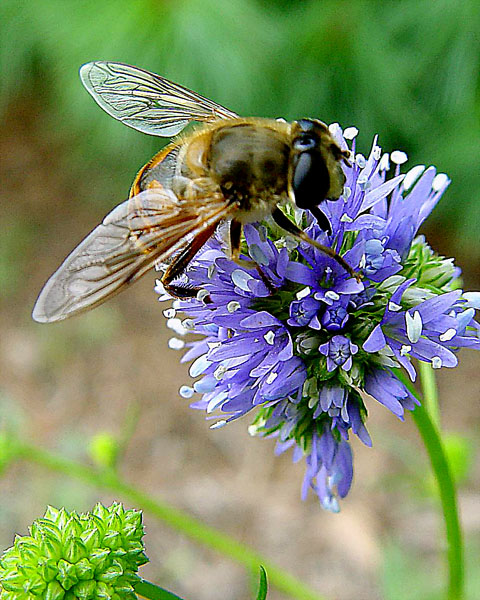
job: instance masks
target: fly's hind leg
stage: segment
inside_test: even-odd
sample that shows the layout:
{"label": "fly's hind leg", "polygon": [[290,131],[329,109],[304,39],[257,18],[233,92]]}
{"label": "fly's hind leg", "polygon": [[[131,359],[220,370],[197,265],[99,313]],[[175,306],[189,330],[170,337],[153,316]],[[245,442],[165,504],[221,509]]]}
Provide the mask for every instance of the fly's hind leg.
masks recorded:
{"label": "fly's hind leg", "polygon": [[359,282],[363,279],[363,275],[355,270],[336,252],[333,249],[323,245],[310,238],[306,233],[295,225],[280,209],[276,208],[272,213],[272,217],[278,226],[283,229],[295,238],[308,243],[333,259],[353,277]]}

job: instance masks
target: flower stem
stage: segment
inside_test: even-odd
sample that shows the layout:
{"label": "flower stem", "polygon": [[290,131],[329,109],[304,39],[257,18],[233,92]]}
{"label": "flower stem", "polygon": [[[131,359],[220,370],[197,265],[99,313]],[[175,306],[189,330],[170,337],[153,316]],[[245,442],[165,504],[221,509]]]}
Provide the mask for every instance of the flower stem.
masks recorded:
{"label": "flower stem", "polygon": [[[448,572],[448,587],[446,599],[451,600],[462,600],[464,596],[464,556],[463,539],[458,510],[456,487],[445,451],[437,423],[430,414],[427,407],[436,405],[436,389],[433,372],[426,376],[426,381],[423,385],[425,395],[424,405],[416,407],[412,414],[413,419],[419,431],[429,457],[438,486],[446,532]],[[397,372],[398,376],[414,395],[417,395],[416,391],[403,373]],[[435,393],[435,396],[427,398],[427,394]],[[422,378],[426,370],[422,368],[421,372]]]}
{"label": "flower stem", "polygon": [[[12,447],[12,458],[21,458],[55,471],[122,495],[133,505],[150,513],[177,531],[181,532],[191,539],[224,555],[239,563],[257,575],[259,566],[263,565],[268,574],[269,580],[272,586],[298,600],[323,600],[323,597],[295,577],[285,572],[279,567],[248,546],[217,530],[204,524],[199,520],[180,510],[153,498],[121,480],[116,474],[110,471],[100,471],[78,462],[56,455],[41,448],[16,440]],[[141,593],[137,586],[137,592]]]}
{"label": "flower stem", "polygon": [[435,374],[430,364],[423,361],[418,361],[423,397],[424,406],[437,428],[440,429],[440,415],[438,395]]}

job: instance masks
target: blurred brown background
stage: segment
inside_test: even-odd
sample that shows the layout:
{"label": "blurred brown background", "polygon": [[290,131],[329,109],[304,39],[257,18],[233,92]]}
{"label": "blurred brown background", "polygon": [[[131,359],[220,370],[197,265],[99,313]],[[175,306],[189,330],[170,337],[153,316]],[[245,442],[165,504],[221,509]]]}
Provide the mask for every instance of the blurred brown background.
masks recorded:
{"label": "blurred brown background", "polygon": [[[370,404],[369,426],[375,447],[368,450],[355,440],[355,480],[339,516],[324,512],[313,495],[304,504],[299,497],[304,465],[292,465],[290,456],[273,457],[274,441],[249,438],[246,419],[216,431],[178,395],[178,388],[189,380],[186,366],[179,366],[180,354],[167,348],[169,333],[153,290],[155,274],[147,275],[135,288],[89,314],[52,326],[35,324],[29,316],[40,287],[65,256],[112,207],[125,199],[135,173],[164,142],[124,128],[101,111],[82,88],[76,71],[82,63],[96,59],[120,60],[158,72],[245,114],[292,117],[313,116],[360,128],[359,147],[366,154],[375,132],[385,150],[403,149],[411,156],[409,164],[434,163],[454,181],[424,231],[439,253],[456,256],[464,271],[465,289],[479,289],[479,81],[480,13],[477,2],[341,2],[234,0],[224,4],[210,0],[81,2],[46,0],[35,3],[4,0],[0,6],[0,71],[2,76],[0,154],[1,207],[0,268],[1,281],[0,410],[2,422],[18,428],[26,439],[66,456],[88,460],[88,442],[102,431],[121,437],[130,424],[133,430],[120,466],[126,480],[248,543],[331,599],[356,600],[437,598],[444,575],[439,553],[444,535],[426,460],[410,418],[402,425],[381,407]],[[478,555],[480,548],[480,468],[477,462],[480,414],[479,356],[466,350],[457,369],[439,372],[443,426],[449,432],[461,435],[451,441],[461,480],[460,499],[471,567],[468,572],[469,598],[480,598]],[[145,576],[184,597],[197,600],[253,597],[247,574],[230,561],[191,542],[145,514],[147,552],[152,562],[144,570]],[[51,504],[86,511],[99,499],[107,504],[117,497],[20,462],[8,468],[0,481],[0,548],[5,547]],[[271,588],[269,599],[283,597]]]}

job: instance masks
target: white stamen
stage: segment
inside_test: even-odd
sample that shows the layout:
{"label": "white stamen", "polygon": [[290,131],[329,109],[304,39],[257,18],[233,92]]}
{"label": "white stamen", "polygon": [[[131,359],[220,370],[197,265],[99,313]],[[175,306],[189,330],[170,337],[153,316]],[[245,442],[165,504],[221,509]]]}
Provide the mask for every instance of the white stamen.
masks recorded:
{"label": "white stamen", "polygon": [[210,426],[210,429],[215,429],[220,428],[226,425],[228,421],[224,420],[220,420]]}
{"label": "white stamen", "polygon": [[251,257],[256,263],[260,265],[267,266],[269,262],[268,258],[260,247],[256,244],[252,244],[249,248],[249,253]]}
{"label": "white stamen", "polygon": [[207,345],[210,350],[212,350],[222,345],[222,342],[220,341],[216,342],[207,342]]}
{"label": "white stamen", "polygon": [[185,346],[185,341],[174,337],[173,337],[169,339],[168,344],[169,348],[175,350],[180,350],[184,348]]}
{"label": "white stamen", "polygon": [[432,185],[432,189],[435,193],[439,191],[448,183],[449,179],[447,175],[443,173],[438,173],[433,180]]}
{"label": "white stamen", "polygon": [[356,164],[362,169],[366,166],[366,159],[364,155],[359,153],[359,154],[356,155],[354,161],[355,159]]}
{"label": "white stamen", "polygon": [[325,294],[325,297],[331,300],[335,301],[339,300],[340,296],[336,292],[332,290],[328,290]]}
{"label": "white stamen", "polygon": [[271,330],[270,330],[263,336],[268,345],[274,345],[275,333]]}
{"label": "white stamen", "polygon": [[350,198],[352,191],[350,187],[349,186],[345,186],[343,191],[342,198],[346,201]]}
{"label": "white stamen", "polygon": [[165,288],[162,283],[159,279],[156,279],[156,284],[154,288],[154,290],[159,296],[157,301],[161,302],[173,299],[172,298],[169,293],[165,290]]}
{"label": "white stamen", "polygon": [[212,279],[214,275],[216,272],[217,268],[215,263],[213,263],[209,265],[207,271],[207,275],[208,279]]}
{"label": "white stamen", "polygon": [[432,368],[434,369],[438,369],[442,367],[442,361],[440,357],[439,356],[435,356],[433,357],[432,358]]}
{"label": "white stamen", "polygon": [[467,301],[469,307],[473,308],[480,309],[480,292],[466,292],[463,294],[463,298]]}
{"label": "white stamen", "polygon": [[309,288],[308,286],[297,292],[296,296],[297,300],[300,300],[308,296],[311,292],[310,286]]}
{"label": "white stamen", "polygon": [[417,165],[408,171],[403,181],[403,186],[406,191],[414,184],[425,169],[425,165]]}
{"label": "white stamen", "polygon": [[394,302],[390,301],[388,305],[389,310],[393,312],[397,312],[401,310],[402,308],[402,306]]}
{"label": "white stamen", "polygon": [[405,356],[410,352],[412,348],[410,345],[405,345],[405,344],[401,346],[400,353],[401,356]]}
{"label": "white stamen", "polygon": [[377,146],[374,146],[373,151],[373,157],[375,160],[379,160],[382,152],[381,147]]}
{"label": "white stamen", "polygon": [[197,358],[191,365],[189,371],[190,376],[193,378],[197,377],[203,373],[211,363],[211,362],[206,359],[206,353]]}
{"label": "white stamen", "polygon": [[439,336],[440,341],[445,342],[450,340],[455,336],[457,332],[454,328],[449,328],[443,333]]}
{"label": "white stamen", "polygon": [[271,372],[268,376],[266,380],[266,384],[270,384],[273,383],[278,376],[278,373],[274,372]]}
{"label": "white stamen", "polygon": [[305,350],[311,350],[316,349],[318,348],[320,344],[320,340],[318,338],[314,337],[308,337],[304,339],[302,339],[299,343],[300,347]]}
{"label": "white stamen", "polygon": [[250,274],[245,271],[239,269],[235,269],[231,275],[232,282],[239,288],[249,293],[250,289],[248,285],[249,281],[254,279]]}
{"label": "white stamen", "polygon": [[241,308],[241,304],[237,301],[230,301],[227,305],[227,310],[229,313],[233,313],[240,309]]}
{"label": "white stamen", "polygon": [[169,318],[167,321],[167,327],[174,331],[176,334],[182,336],[186,334],[187,330],[183,327],[181,319],[177,318]]}
{"label": "white stamen", "polygon": [[197,294],[195,298],[201,302],[202,302],[207,298],[209,294],[207,290],[203,289],[200,289]]}
{"label": "white stamen", "polygon": [[341,222],[346,223],[352,223],[354,219],[347,214],[345,213],[341,216],[340,220]]}
{"label": "white stamen", "polygon": [[401,165],[407,162],[408,158],[407,154],[405,152],[396,150],[391,153],[390,158],[391,161],[396,164]]}
{"label": "white stamen", "polygon": [[180,387],[179,392],[180,396],[186,399],[188,399],[192,397],[194,393],[194,389],[189,386],[184,385]]}
{"label": "white stamen", "polygon": [[366,254],[363,254],[360,260],[359,267],[361,269],[365,268],[366,266]]}
{"label": "white stamen", "polygon": [[194,322],[192,319],[188,318],[186,319],[184,319],[181,323],[184,328],[189,331],[190,331],[194,330],[195,326]]}
{"label": "white stamen", "polygon": [[343,132],[343,137],[347,140],[353,140],[358,134],[358,130],[357,128],[352,126],[353,127],[347,127]]}
{"label": "white stamen", "polygon": [[170,308],[163,310],[163,315],[168,319],[175,317],[176,313],[176,310],[173,308]]}
{"label": "white stamen", "polygon": [[213,374],[215,379],[219,381],[220,380],[222,379],[224,375],[228,370],[228,368],[222,364],[217,367]]}
{"label": "white stamen", "polygon": [[182,302],[183,301],[179,299],[175,299],[172,303],[172,307],[176,310],[182,310],[181,306]]}
{"label": "white stamen", "polygon": [[422,333],[423,324],[421,316],[419,312],[417,311],[414,312],[413,316],[407,311],[405,314],[405,318],[407,334],[408,339],[414,344],[418,342]]}
{"label": "white stamen", "polygon": [[390,168],[389,153],[385,153],[381,158],[379,164],[379,170],[382,171],[388,171]]}
{"label": "white stamen", "polygon": [[358,178],[357,183],[359,187],[362,191],[366,191],[371,188],[371,183],[366,176],[362,176]]}

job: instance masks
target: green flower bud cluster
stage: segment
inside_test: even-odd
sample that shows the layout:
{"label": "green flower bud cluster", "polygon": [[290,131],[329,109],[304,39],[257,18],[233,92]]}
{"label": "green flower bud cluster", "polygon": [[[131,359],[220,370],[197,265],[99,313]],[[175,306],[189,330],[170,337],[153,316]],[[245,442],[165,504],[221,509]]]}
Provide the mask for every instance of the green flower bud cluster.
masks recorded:
{"label": "green flower bud cluster", "polygon": [[135,600],[134,586],[140,579],[137,573],[139,567],[147,562],[142,539],[144,533],[141,511],[125,510],[121,504],[115,503],[107,508],[98,503],[91,512],[84,514],[48,507],[43,518],[35,520],[29,530],[30,536],[17,536],[13,546],[6,551],[0,559],[0,600],[6,600],[104,600]]}

